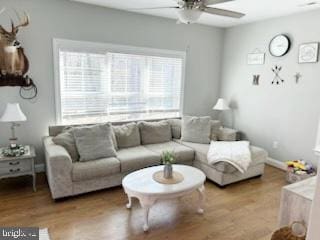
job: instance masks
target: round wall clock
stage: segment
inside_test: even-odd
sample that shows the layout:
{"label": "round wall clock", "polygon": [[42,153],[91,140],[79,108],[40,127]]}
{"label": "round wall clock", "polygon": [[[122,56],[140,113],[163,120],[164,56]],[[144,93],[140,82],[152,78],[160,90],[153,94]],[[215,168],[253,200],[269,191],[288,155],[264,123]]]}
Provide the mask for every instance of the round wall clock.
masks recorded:
{"label": "round wall clock", "polygon": [[269,50],[272,56],[279,57],[286,55],[290,49],[291,42],[290,41],[289,37],[283,34],[281,34],[276,36],[270,41]]}

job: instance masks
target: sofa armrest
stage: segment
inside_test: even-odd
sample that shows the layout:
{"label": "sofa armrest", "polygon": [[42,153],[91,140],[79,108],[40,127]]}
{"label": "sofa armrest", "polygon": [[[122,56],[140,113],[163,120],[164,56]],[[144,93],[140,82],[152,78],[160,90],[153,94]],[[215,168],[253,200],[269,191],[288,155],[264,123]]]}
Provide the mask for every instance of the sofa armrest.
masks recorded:
{"label": "sofa armrest", "polygon": [[71,158],[69,154],[66,149],[61,146],[54,144],[51,137],[44,137],[43,141],[45,153],[46,165],[46,173],[52,196],[55,199],[67,196],[72,195],[72,169],[73,167]]}
{"label": "sofa armrest", "polygon": [[228,128],[222,128],[219,130],[218,139],[220,141],[234,141],[238,140],[238,131],[234,129]]}

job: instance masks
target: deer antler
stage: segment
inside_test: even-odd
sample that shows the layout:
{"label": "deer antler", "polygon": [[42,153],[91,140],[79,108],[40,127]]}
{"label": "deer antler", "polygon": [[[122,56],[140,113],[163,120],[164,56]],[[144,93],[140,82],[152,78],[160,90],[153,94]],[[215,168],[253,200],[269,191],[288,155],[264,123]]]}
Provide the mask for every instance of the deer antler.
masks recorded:
{"label": "deer antler", "polygon": [[[0,34],[3,34],[7,32],[0,24]],[[0,11],[0,15],[5,12],[6,8],[4,6]],[[1,36],[0,38],[1,40]]]}
{"label": "deer antler", "polygon": [[6,9],[4,6],[0,11],[0,16]]}
{"label": "deer antler", "polygon": [[28,25],[29,25],[29,17],[27,13],[25,11],[24,13],[24,17],[21,21],[21,18],[17,12],[15,9],[15,11],[16,15],[20,22],[21,23],[16,26],[14,26],[14,24],[12,20],[11,19],[12,28],[12,32],[18,32],[18,31],[20,27],[24,27]]}

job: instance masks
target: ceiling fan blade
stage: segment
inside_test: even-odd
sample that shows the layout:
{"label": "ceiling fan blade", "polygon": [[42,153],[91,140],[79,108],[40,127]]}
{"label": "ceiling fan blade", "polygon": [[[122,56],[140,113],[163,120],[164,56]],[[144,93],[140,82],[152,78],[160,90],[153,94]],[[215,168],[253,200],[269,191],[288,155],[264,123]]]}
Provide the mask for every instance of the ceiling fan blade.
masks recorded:
{"label": "ceiling fan blade", "polygon": [[234,1],[235,0],[203,0],[204,5],[213,5],[222,3]]}
{"label": "ceiling fan blade", "polygon": [[241,18],[246,15],[245,14],[238,12],[227,10],[220,9],[216,8],[206,7],[205,8],[201,9],[205,12],[210,14],[222,16],[226,17],[237,18]]}
{"label": "ceiling fan blade", "polygon": [[158,7],[144,8],[132,8],[127,10],[130,10],[134,11],[145,10],[149,10],[164,9],[177,9],[180,7],[176,6],[169,6],[167,7]]}

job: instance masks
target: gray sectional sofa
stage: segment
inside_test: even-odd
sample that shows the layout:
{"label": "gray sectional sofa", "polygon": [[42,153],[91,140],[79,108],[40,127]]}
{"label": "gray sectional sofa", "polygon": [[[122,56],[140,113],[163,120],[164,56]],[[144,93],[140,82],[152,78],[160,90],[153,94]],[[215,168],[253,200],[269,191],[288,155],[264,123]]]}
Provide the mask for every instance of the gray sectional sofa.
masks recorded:
{"label": "gray sectional sofa", "polygon": [[[203,144],[183,141],[180,139],[181,133],[181,119],[175,119],[173,120],[167,120],[170,125],[170,135],[164,143],[162,139],[157,139],[158,135],[156,131],[152,135],[142,132],[147,129],[142,129],[137,123],[131,123],[126,125],[118,123],[113,126],[117,148],[116,157],[112,157],[83,162],[79,161],[74,161],[67,150],[63,147],[54,143],[53,138],[63,132],[66,126],[49,126],[49,136],[43,138],[46,160],[46,169],[47,177],[52,196],[55,199],[76,195],[97,190],[121,185],[122,178],[129,173],[142,168],[161,164],[161,155],[163,151],[168,150],[174,151],[176,155],[176,164],[183,164],[192,165],[200,169],[206,174],[207,178],[222,186],[253,177],[262,175],[264,172],[264,167],[267,156],[266,150],[256,147],[251,146],[252,158],[252,163],[247,172],[242,174],[229,164],[222,162],[213,166],[208,164],[206,156],[209,149],[209,144]],[[222,128],[219,121],[211,121],[211,139],[216,140],[225,140],[232,141],[236,140],[237,131],[230,129]],[[136,131],[137,127],[140,131]]]}

